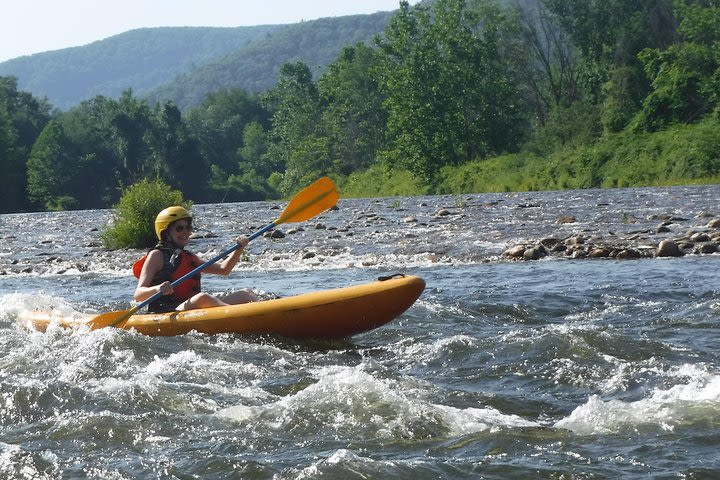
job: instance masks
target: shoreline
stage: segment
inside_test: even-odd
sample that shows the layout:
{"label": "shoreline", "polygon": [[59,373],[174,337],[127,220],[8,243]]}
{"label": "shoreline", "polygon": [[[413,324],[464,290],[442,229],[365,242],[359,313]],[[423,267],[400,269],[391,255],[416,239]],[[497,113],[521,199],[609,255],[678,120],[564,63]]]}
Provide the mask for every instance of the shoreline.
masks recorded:
{"label": "shoreline", "polygon": [[[630,232],[630,237],[620,237],[609,231],[608,238],[603,236],[580,233],[560,237],[548,236],[536,241],[520,243],[509,248],[503,252],[503,257],[513,260],[531,261],[547,257],[560,257],[574,259],[597,258],[610,258],[624,260],[663,257],[681,257],[687,255],[706,255],[720,252],[720,219],[706,213],[701,213],[697,218],[705,220],[705,224],[692,226],[679,236],[674,232],[673,228],[682,227],[681,222],[689,222],[689,219],[667,216],[660,216],[648,220],[662,221],[655,230],[644,229]],[[561,217],[557,223],[574,223],[574,218]]]}

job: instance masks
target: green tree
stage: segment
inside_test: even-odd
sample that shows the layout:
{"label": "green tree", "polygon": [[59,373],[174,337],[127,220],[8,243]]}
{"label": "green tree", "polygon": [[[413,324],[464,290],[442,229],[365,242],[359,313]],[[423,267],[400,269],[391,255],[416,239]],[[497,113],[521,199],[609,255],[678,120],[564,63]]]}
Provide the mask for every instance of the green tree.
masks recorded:
{"label": "green tree", "polygon": [[30,199],[36,204],[48,209],[69,208],[76,206],[77,202],[73,196],[74,192],[72,181],[77,164],[70,154],[71,147],[61,123],[57,121],[51,121],[42,132],[35,143],[28,161],[28,191]]}
{"label": "green tree", "polygon": [[680,23],[678,30],[680,38],[678,42],[665,49],[646,49],[639,56],[651,81],[651,90],[644,101],[638,124],[645,128],[653,130],[674,123],[689,123],[697,121],[704,115],[720,107],[720,7],[715,2],[709,1],[677,0],[675,4],[676,13]]}
{"label": "green tree", "polygon": [[268,150],[268,156],[284,166],[284,174],[280,187],[283,194],[287,195],[313,180],[332,171],[332,162],[329,146],[329,140],[322,127],[322,114],[323,110],[317,86],[314,82],[309,67],[301,62],[283,64],[276,86],[267,93],[264,100],[268,109],[273,112],[270,146]]}
{"label": "green tree", "polygon": [[510,13],[515,19],[515,25],[510,23],[511,29],[518,32],[508,44],[509,55],[518,74],[524,95],[524,101],[530,106],[535,122],[535,127],[544,128],[550,112],[559,107],[566,107],[583,98],[579,78],[579,70],[576,52],[570,40],[555,15],[546,8],[544,2],[528,2],[528,4],[514,7]]}
{"label": "green tree", "polygon": [[266,179],[274,172],[278,170],[279,165],[270,158],[268,158],[268,134],[260,123],[256,122],[250,122],[245,127],[243,133],[243,144],[239,151],[240,160],[239,168],[241,172],[253,172],[259,177]]}
{"label": "green tree", "polygon": [[200,143],[199,147],[205,164],[214,165],[228,174],[238,173],[241,159],[239,155],[240,150],[243,146],[244,133],[247,126],[252,123],[256,123],[264,129],[269,129],[269,113],[264,109],[258,96],[252,95],[241,89],[222,90],[209,94],[201,105],[188,112],[186,116],[186,122],[190,130]]}
{"label": "green tree", "polygon": [[579,81],[583,88],[583,97],[579,100],[603,106],[602,119],[604,126],[611,131],[617,131],[625,127],[634,114],[638,111],[650,87],[637,54],[646,48],[664,48],[674,41],[675,21],[672,11],[671,0],[543,0],[546,6],[571,40],[580,60]]}
{"label": "green tree", "polygon": [[267,156],[268,144],[267,134],[263,126],[256,122],[249,122],[243,131],[242,146],[238,152],[240,158],[239,167],[239,173],[229,175],[216,165],[211,166],[211,189],[220,194],[223,201],[248,201],[261,200],[278,197],[278,192],[268,184],[268,179],[274,174],[278,175],[276,162]]}
{"label": "green tree", "polygon": [[182,189],[193,199],[205,199],[207,188],[207,169],[202,160],[197,142],[189,133],[178,109],[170,103],[158,104],[151,108],[146,101],[137,99],[128,91],[118,101],[100,96],[81,103],[78,107],[59,115],[38,139],[28,165],[29,195],[36,204],[50,208],[107,208],[117,200],[122,187],[131,183],[134,178],[162,179],[172,187]]}
{"label": "green tree", "polygon": [[117,189],[123,178],[124,167],[121,152],[117,147],[117,133],[114,127],[117,110],[117,102],[106,97],[98,96],[65,113],[60,114],[42,133],[35,144],[28,166],[28,193],[35,204],[47,208],[92,208],[107,207],[117,199]]}
{"label": "green tree", "polygon": [[38,100],[29,93],[17,90],[17,80],[13,77],[0,77],[0,166],[3,170],[4,180],[3,187],[0,191],[0,212],[10,212],[26,209],[30,206],[27,197],[27,175],[26,166],[33,144],[40,133],[52,116],[51,108],[45,100]]}
{"label": "green tree", "polygon": [[7,181],[3,186],[0,196],[0,212],[9,212],[18,210],[24,206],[24,189],[21,187],[26,184],[25,175],[25,165],[21,156],[17,154],[17,133],[13,127],[12,122],[8,113],[6,104],[0,101],[0,166],[5,174]]}
{"label": "green tree", "polygon": [[514,149],[526,131],[526,121],[516,78],[503,50],[503,29],[506,23],[503,14],[482,2],[474,3],[470,9],[464,0],[437,0],[431,12],[427,7],[410,8],[407,2],[401,2],[399,13],[393,18],[385,32],[385,37],[378,42],[383,56],[380,83],[387,97],[389,149],[383,153],[393,164],[403,167],[426,179],[432,179],[442,166],[459,164],[470,159]]}
{"label": "green tree", "polygon": [[[118,198],[119,192],[118,188],[123,182],[124,160],[117,146],[117,136],[114,126],[118,105],[116,101],[107,97],[97,96],[82,103],[77,107],[58,116],[57,120],[62,127],[66,150],[75,163],[73,175],[76,181],[69,185],[80,185],[78,190],[66,193],[79,201],[78,208],[88,208],[109,207]],[[92,184],[93,188],[81,187]]]}
{"label": "green tree", "polygon": [[323,124],[330,138],[330,147],[341,173],[346,175],[369,167],[376,162],[378,152],[384,145],[387,122],[387,114],[382,104],[385,99],[375,75],[380,65],[380,57],[376,50],[364,44],[344,48],[338,58],[329,66],[328,70],[318,81],[318,89],[325,109],[323,113]]}
{"label": "green tree", "polygon": [[162,104],[157,104],[153,110],[152,123],[148,137],[150,157],[147,162],[151,167],[151,175],[146,174],[145,178],[161,179],[173,187],[178,189],[191,199],[198,200],[209,200],[206,194],[208,175],[208,167],[203,160],[197,140],[191,136],[178,108],[170,102]]}
{"label": "green tree", "polygon": [[118,156],[121,160],[121,183],[125,185],[132,184],[157,171],[157,166],[150,162],[149,134],[153,123],[152,110],[148,102],[132,96],[132,90],[125,90],[117,102],[112,122],[112,130],[107,133],[112,135],[113,142]]}

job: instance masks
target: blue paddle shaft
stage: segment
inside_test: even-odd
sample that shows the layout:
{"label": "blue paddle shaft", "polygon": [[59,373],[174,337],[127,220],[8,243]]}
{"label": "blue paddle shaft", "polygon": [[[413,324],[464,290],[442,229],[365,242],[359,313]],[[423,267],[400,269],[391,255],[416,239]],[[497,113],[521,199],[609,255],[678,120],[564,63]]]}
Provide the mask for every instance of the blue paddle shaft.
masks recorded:
{"label": "blue paddle shaft", "polygon": [[[171,287],[173,288],[186,280],[196,274],[230,254],[242,246],[238,242],[236,244],[217,255],[171,283]],[[135,307],[135,311],[147,305],[164,294],[160,290],[139,304]],[[253,240],[267,231],[275,227],[276,222],[272,222],[254,233],[249,237],[249,241]]]}

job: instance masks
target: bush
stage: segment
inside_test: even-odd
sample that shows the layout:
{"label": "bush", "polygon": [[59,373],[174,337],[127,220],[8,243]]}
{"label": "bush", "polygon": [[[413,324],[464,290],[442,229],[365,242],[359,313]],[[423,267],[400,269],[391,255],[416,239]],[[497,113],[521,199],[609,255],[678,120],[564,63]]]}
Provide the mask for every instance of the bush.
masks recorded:
{"label": "bush", "polygon": [[237,202],[258,201],[274,199],[280,198],[279,189],[279,181],[271,184],[271,179],[277,179],[277,176],[273,177],[274,173],[270,178],[266,180],[257,174],[254,169],[247,169],[241,174],[228,174],[216,165],[211,165],[211,177],[209,187],[210,192],[209,201],[222,202]]}
{"label": "bush", "polygon": [[484,192],[502,192],[545,189],[550,181],[540,183],[544,178],[546,165],[544,159],[531,153],[509,154],[491,158],[474,160],[459,166],[447,166],[442,168],[438,176],[438,182],[435,193],[442,194],[477,193]]}
{"label": "bush", "polygon": [[70,196],[60,196],[49,199],[46,203],[46,207],[48,211],[63,211],[70,210],[78,206],[78,202],[74,197]]}
{"label": "bush", "polygon": [[629,187],[708,183],[717,183],[720,176],[720,124],[715,116],[709,116],[700,122],[690,125],[674,125],[664,130],[650,133],[636,133],[627,128],[620,133],[607,134],[597,142],[586,145],[572,145],[556,149],[546,157],[526,152],[473,161],[459,166],[443,167],[435,193],[447,194],[562,189]]}
{"label": "bush", "polygon": [[346,198],[361,198],[385,196],[409,196],[424,195],[429,193],[430,187],[423,181],[415,177],[407,170],[388,168],[386,164],[380,163],[365,170],[351,173],[341,185],[342,196]]}
{"label": "bush", "polygon": [[154,229],[154,220],[160,211],[170,206],[179,205],[189,208],[191,204],[183,200],[182,193],[173,189],[160,180],[151,181],[147,180],[142,181],[124,189],[119,202],[116,206],[116,216],[111,227],[102,234],[103,244],[109,249],[132,248],[151,248],[158,242]]}

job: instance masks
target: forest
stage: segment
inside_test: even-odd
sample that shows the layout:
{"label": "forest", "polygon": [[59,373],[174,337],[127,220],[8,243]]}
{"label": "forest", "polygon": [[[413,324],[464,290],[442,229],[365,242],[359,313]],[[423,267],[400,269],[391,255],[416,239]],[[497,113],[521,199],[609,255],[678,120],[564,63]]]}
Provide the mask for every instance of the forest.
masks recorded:
{"label": "forest", "polygon": [[113,207],[124,189],[144,179],[160,179],[196,202],[225,202],[279,198],[290,195],[323,174],[335,178],[344,196],[358,196],[610,187],[715,182],[720,178],[720,10],[715,0],[541,0],[507,5],[485,0],[436,0],[413,8],[403,1],[383,32],[371,42],[347,45],[320,76],[301,60],[284,63],[274,86],[259,94],[236,88],[217,88],[197,106],[183,110],[171,101],[150,101],[127,90],[117,99],[98,95],[65,112],[18,88],[15,77],[0,77],[0,159],[6,179],[0,194],[2,212],[103,208]]}

